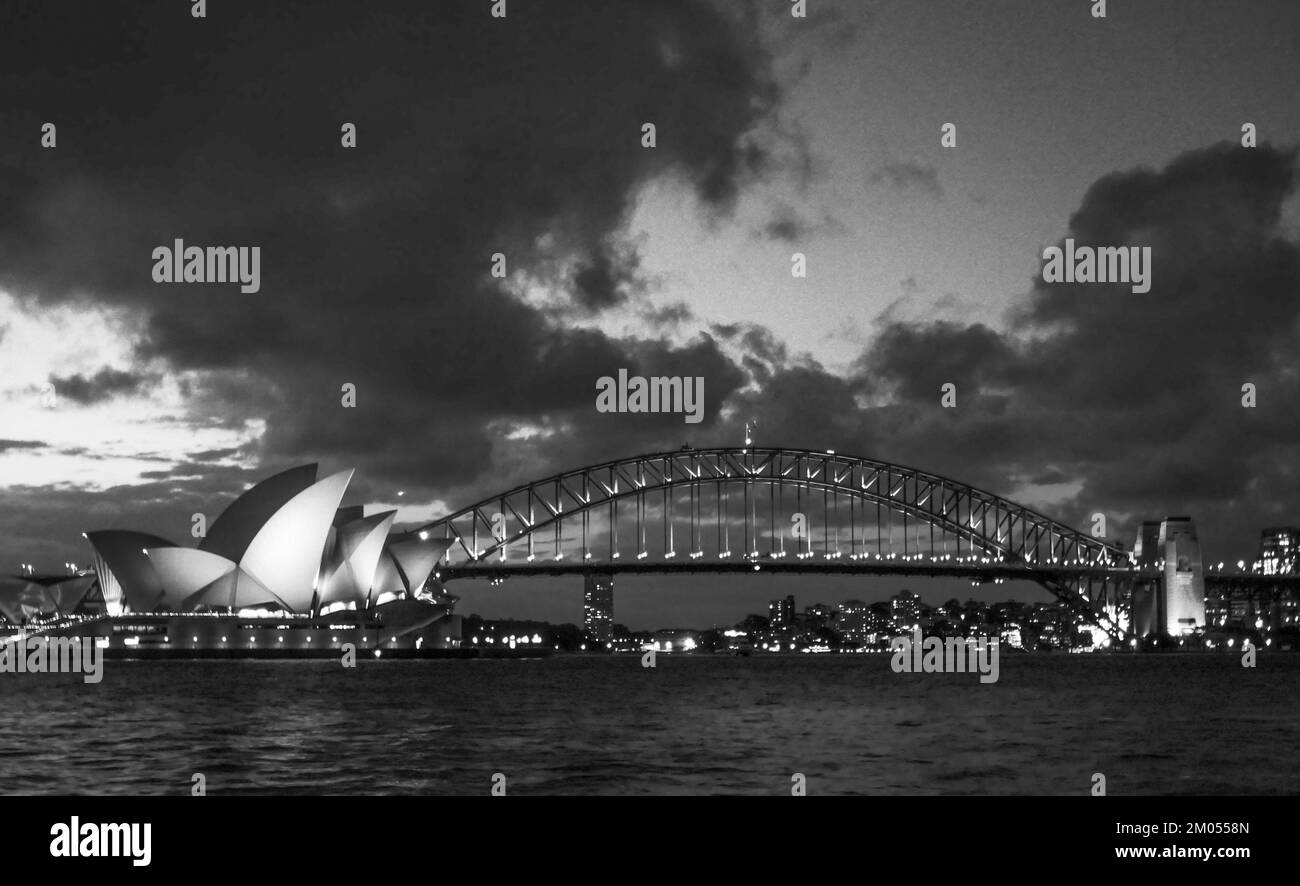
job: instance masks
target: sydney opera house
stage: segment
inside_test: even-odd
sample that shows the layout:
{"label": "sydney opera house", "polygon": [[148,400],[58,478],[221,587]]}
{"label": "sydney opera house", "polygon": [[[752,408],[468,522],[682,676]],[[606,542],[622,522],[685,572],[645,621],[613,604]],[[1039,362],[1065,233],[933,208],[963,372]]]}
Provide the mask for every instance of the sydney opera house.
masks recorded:
{"label": "sydney opera house", "polygon": [[126,657],[339,657],[350,643],[359,654],[420,657],[459,654],[460,618],[452,613],[455,598],[443,592],[433,571],[451,542],[393,531],[395,510],[367,515],[361,506],[341,507],[352,470],[318,479],[316,464],[289,469],[252,487],[228,506],[195,547],[183,547],[153,535],[121,528],[85,532],[93,557],[94,571],[54,578],[20,577],[0,587],[0,614],[13,627],[37,628],[53,635],[95,636],[99,647]]}

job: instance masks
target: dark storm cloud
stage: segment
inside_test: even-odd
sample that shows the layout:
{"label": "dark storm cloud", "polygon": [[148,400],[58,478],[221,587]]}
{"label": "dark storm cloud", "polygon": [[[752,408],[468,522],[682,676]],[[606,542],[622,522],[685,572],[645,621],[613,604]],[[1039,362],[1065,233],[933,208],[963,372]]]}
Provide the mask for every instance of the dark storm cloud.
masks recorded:
{"label": "dark storm cloud", "polygon": [[787,346],[774,335],[768,328],[750,323],[731,324],[714,324],[710,327],[713,334],[740,351],[740,363],[753,381],[760,386],[765,385],[777,369],[785,367],[791,361]]}
{"label": "dark storm cloud", "polygon": [[[857,368],[864,388],[892,391],[897,399],[888,409],[900,442],[921,463],[962,478],[982,476],[1002,490],[1021,482],[1080,482],[1082,491],[1063,516],[1079,525],[1093,509],[1150,518],[1188,511],[1197,518],[1210,545],[1247,555],[1259,528],[1271,520],[1300,520],[1300,481],[1295,468],[1295,442],[1300,433],[1300,350],[1294,346],[1300,327],[1300,251],[1280,227],[1283,203],[1295,192],[1296,152],[1263,146],[1252,151],[1227,144],[1186,153],[1162,169],[1110,174],[1090,188],[1067,231],[1079,244],[1152,246],[1153,284],[1149,294],[1133,294],[1127,286],[1048,284],[1039,279],[1015,313],[1011,332],[1002,335],[979,324],[891,322]],[[940,384],[957,384],[958,408],[939,408]],[[1244,383],[1258,385],[1259,407],[1241,407]]]}
{"label": "dark storm cloud", "polygon": [[920,325],[894,323],[885,329],[863,361],[862,372],[880,386],[891,385],[893,394],[906,401],[936,399],[942,385],[961,379],[963,386],[982,390],[1007,384],[1021,372],[1011,345],[996,332],[981,324],[968,326],[945,321]]}
{"label": "dark storm cloud", "polygon": [[807,226],[803,220],[792,214],[782,213],[776,216],[765,225],[762,232],[766,238],[784,242],[792,243],[806,236]]}
{"label": "dark storm cloud", "polygon": [[[681,347],[573,328],[558,314],[526,304],[489,276],[493,253],[505,253],[509,267],[566,288],[575,311],[593,315],[639,292],[637,257],[620,233],[640,184],[662,174],[688,182],[708,215],[727,214],[744,184],[778,163],[753,133],[779,99],[752,19],[711,3],[647,2],[511,4],[507,19],[493,19],[485,4],[378,3],[361,12],[347,4],[227,2],[198,22],[184,4],[108,2],[0,12],[0,32],[25,34],[0,57],[8,120],[0,150],[0,286],[47,303],[86,297],[137,311],[146,321],[139,355],[184,371],[192,419],[234,427],[259,417],[268,421],[260,455],[266,464],[315,458],[356,467],[378,490],[398,486],[428,496],[518,464],[498,448],[512,426],[571,425],[638,448],[676,436],[654,422],[595,425],[595,380],[624,366],[648,374],[704,376],[711,405],[741,384],[742,372],[708,340]],[[154,284],[151,251],[178,238],[190,245],[260,246],[262,287],[254,296],[231,286]],[[69,380],[88,400],[125,381],[98,377]],[[58,124],[58,149],[41,153],[33,135],[47,119]],[[357,124],[357,148],[340,147],[342,123]],[[344,384],[357,387],[357,409],[340,406]],[[657,147],[643,148],[641,126],[657,126]],[[547,275],[557,266],[574,269],[561,281]]]}
{"label": "dark storm cloud", "polygon": [[636,284],[639,259],[634,250],[628,250],[622,254],[614,254],[610,249],[598,249],[594,256],[579,267],[573,277],[573,298],[581,308],[592,313],[616,306],[627,300]]}
{"label": "dark storm cloud", "polygon": [[725,340],[741,345],[748,356],[767,364],[784,364],[789,358],[787,346],[766,327],[750,323],[733,323],[729,324],[714,324],[710,327],[713,334]]}
{"label": "dark storm cloud", "polygon": [[758,233],[762,238],[787,243],[796,243],[814,236],[826,233],[841,233],[845,230],[842,223],[827,214],[815,222],[802,215],[787,204],[776,207],[771,217]]}
{"label": "dark storm cloud", "polygon": [[943,189],[939,182],[937,169],[921,164],[909,162],[886,163],[874,170],[869,179],[872,184],[886,184],[900,192],[916,192],[935,197],[943,196]]}
{"label": "dark storm cloud", "polygon": [[0,452],[4,452],[13,450],[32,449],[38,449],[45,448],[48,444],[42,441],[26,440],[0,439]]}
{"label": "dark storm cloud", "polygon": [[649,307],[641,313],[642,318],[648,323],[656,328],[660,327],[673,326],[689,322],[695,319],[695,314],[687,303],[681,301],[665,305]]}
{"label": "dark storm cloud", "polygon": [[104,367],[89,377],[78,373],[70,376],[50,376],[50,381],[54,386],[59,395],[82,405],[89,405],[121,395],[138,393],[149,384],[150,378],[144,375],[132,372]]}
{"label": "dark storm cloud", "polygon": [[240,448],[231,447],[216,449],[206,450],[190,453],[190,458],[197,463],[203,463],[222,460],[234,457],[241,454]]}

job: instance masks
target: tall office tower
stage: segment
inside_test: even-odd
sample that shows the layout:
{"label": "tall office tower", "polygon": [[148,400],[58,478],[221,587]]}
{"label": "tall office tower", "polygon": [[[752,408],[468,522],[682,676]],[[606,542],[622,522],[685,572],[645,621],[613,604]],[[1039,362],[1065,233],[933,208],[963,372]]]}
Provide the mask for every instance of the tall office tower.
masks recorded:
{"label": "tall office tower", "polygon": [[612,639],[613,613],[613,576],[609,574],[586,574],[584,581],[584,625],[586,637],[589,641],[608,644]]}
{"label": "tall office tower", "polygon": [[792,594],[781,600],[774,600],[769,603],[769,620],[772,627],[776,627],[793,623],[795,614],[795,602]]}
{"label": "tall office tower", "polygon": [[1200,547],[1193,521],[1188,517],[1168,517],[1160,526],[1159,543],[1164,555],[1164,604],[1163,609],[1165,632],[1174,636],[1205,626],[1205,596]]}
{"label": "tall office tower", "polygon": [[1300,528],[1293,526],[1266,528],[1261,534],[1260,567],[1265,575],[1289,575],[1297,573],[1297,554],[1300,549]]}
{"label": "tall office tower", "polygon": [[[1132,601],[1132,630],[1135,637],[1143,637],[1160,632],[1164,622],[1161,611],[1160,581],[1144,580],[1140,578],[1135,582]],[[1163,569],[1163,554],[1160,544],[1160,521],[1144,521],[1140,526],[1134,548],[1134,563],[1140,570]]]}

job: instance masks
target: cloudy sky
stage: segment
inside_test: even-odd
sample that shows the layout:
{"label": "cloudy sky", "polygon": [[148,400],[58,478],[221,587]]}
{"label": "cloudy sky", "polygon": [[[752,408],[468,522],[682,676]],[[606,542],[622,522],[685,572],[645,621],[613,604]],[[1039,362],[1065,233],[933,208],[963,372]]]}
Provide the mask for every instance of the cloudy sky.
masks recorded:
{"label": "cloudy sky", "polygon": [[[807,18],[790,16],[791,3],[509,0],[505,19],[491,17],[489,0],[353,4],[211,1],[202,20],[184,2],[5,3],[0,26],[0,569],[88,560],[81,530],[128,526],[186,540],[192,512],[214,514],[251,483],[294,463],[358,469],[348,501],[401,508],[401,519],[416,522],[557,470],[668,447],[739,444],[746,419],[758,421],[757,443],[864,454],[946,474],[1036,507],[1074,526],[1100,510],[1127,544],[1139,519],[1187,513],[1197,520],[1209,560],[1251,557],[1261,526],[1300,522],[1300,203],[1295,192],[1300,123],[1300,8],[1291,0],[1112,0],[1106,19],[1092,18],[1090,0],[928,0],[924,3],[807,0]],[[750,586],[631,582],[619,618],[637,626],[734,621],[769,595],[866,596],[864,582]],[[596,412],[595,380],[625,367],[634,373],[705,377],[705,420]],[[1042,283],[1042,250],[1070,237],[1087,244],[1152,246],[1153,287]],[[190,245],[260,245],[262,287],[154,283],[152,251],[180,237]],[[582,601],[573,581],[466,594],[477,612],[578,619]],[[958,408],[940,407],[942,384],[957,385]],[[791,276],[792,253],[807,255],[807,278]],[[488,273],[496,252],[508,256],[505,280]],[[357,408],[342,409],[340,387],[356,385]],[[1258,128],[1258,147],[1240,146],[1245,122]],[[1258,388],[1258,407],[1241,407],[1244,383]],[[356,124],[356,148],[341,146],[342,124]],[[56,124],[56,147],[41,147],[44,123]],[[656,147],[642,147],[643,123],[656,124]],[[943,124],[956,126],[956,147],[941,146]]]}

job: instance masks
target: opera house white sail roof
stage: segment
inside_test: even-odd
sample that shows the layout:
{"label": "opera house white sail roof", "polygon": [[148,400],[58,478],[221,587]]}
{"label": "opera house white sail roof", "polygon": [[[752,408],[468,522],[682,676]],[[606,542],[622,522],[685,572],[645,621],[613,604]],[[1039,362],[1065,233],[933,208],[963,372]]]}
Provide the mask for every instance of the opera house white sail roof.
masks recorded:
{"label": "opera house white sail roof", "polygon": [[124,530],[97,531],[84,534],[94,550],[96,573],[110,616],[130,612],[229,610],[260,607],[314,615],[324,607],[370,608],[385,597],[417,594],[451,542],[406,534],[391,535],[395,511],[347,519],[362,508],[339,509],[354,471],[346,470],[318,480],[316,464],[286,470],[250,488],[225,509],[197,548],[183,548],[155,536]]}
{"label": "opera house white sail roof", "polygon": [[171,542],[156,536],[130,530],[104,530],[84,534],[94,553],[95,569],[106,608],[110,615],[119,615],[125,611],[146,612],[153,611],[163,599],[163,586],[146,549],[158,549],[172,546]]}

